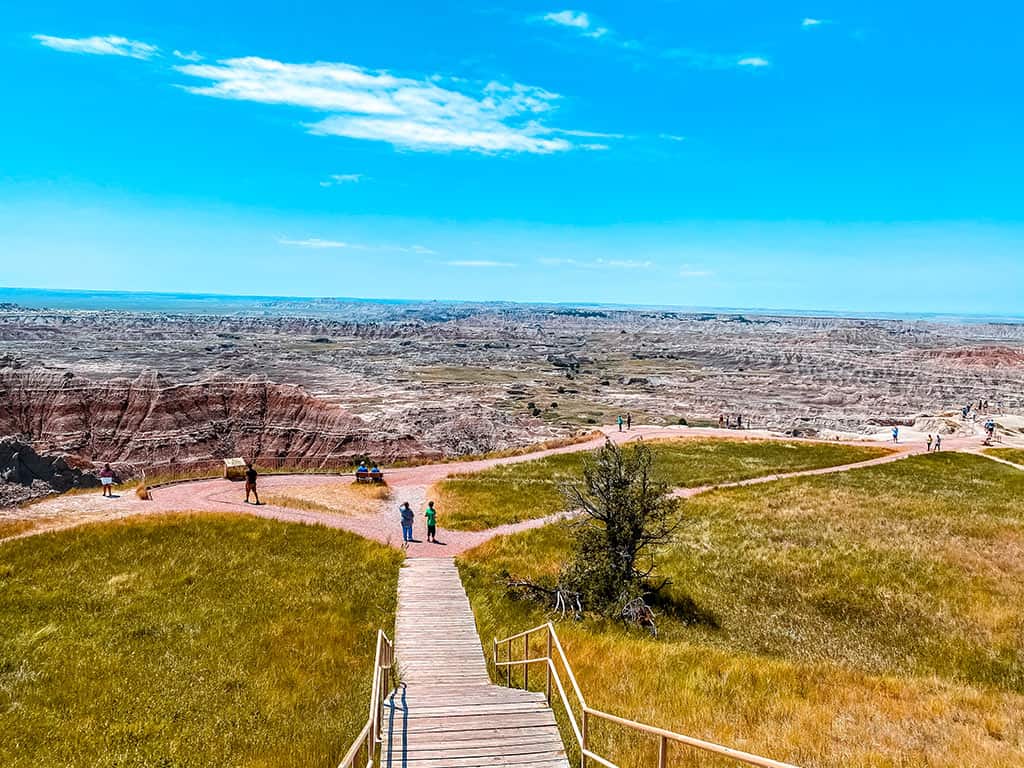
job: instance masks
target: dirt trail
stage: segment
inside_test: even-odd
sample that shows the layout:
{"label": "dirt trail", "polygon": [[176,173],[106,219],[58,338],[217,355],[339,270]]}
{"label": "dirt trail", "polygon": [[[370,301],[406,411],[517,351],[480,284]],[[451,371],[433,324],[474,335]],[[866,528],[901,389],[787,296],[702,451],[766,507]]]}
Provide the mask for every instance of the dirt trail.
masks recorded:
{"label": "dirt trail", "polygon": [[[602,443],[604,435],[590,441],[511,457],[435,464],[392,470],[386,473],[393,497],[376,514],[364,516],[335,515],[267,504],[258,506],[244,503],[244,491],[238,483],[217,479],[181,483],[156,489],[151,501],[141,501],[129,488],[113,498],[104,498],[98,494],[61,496],[23,508],[0,512],[0,520],[31,520],[37,527],[1,541],[75,527],[86,523],[112,521],[140,515],[195,511],[245,514],[288,522],[318,524],[346,530],[391,546],[402,546],[396,510],[401,501],[408,501],[418,512],[425,504],[427,487],[453,474],[480,471],[496,466],[529,461],[551,455],[594,449]],[[482,531],[458,531],[441,529],[439,543],[431,544],[419,539],[407,547],[410,557],[449,557],[460,554],[496,536],[532,529],[560,519],[560,515],[500,526]],[[760,477],[736,482],[675,490],[676,497],[688,498],[716,488],[753,485],[781,479],[841,472],[897,461],[926,451],[922,444],[899,444],[889,455],[850,464]],[[619,433],[613,426],[604,433],[617,444],[643,439],[675,438],[686,439],[718,438],[784,440],[784,436],[761,431],[737,432],[733,430],[638,427]],[[259,489],[266,497],[287,488],[329,485],[340,482],[338,475],[267,475],[260,478]],[[976,438],[949,438],[943,445],[948,450],[979,453]],[[864,441],[844,444],[882,447],[878,442]],[[423,536],[419,519],[416,536]]]}

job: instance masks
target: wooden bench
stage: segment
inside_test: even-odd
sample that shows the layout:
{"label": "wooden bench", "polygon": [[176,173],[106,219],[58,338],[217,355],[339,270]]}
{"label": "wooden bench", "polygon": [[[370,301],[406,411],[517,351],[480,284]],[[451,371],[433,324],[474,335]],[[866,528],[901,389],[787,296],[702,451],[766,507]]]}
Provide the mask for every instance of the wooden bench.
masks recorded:
{"label": "wooden bench", "polygon": [[357,483],[384,483],[384,476],[383,472],[355,471],[355,479]]}

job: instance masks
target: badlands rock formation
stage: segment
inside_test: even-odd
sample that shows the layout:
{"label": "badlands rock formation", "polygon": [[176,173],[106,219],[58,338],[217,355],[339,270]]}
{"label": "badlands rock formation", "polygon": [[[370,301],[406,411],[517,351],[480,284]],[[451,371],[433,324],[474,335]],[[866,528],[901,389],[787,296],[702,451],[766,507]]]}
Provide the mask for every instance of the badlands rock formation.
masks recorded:
{"label": "badlands rock formation", "polygon": [[[1024,413],[1024,324],[1012,322],[784,316],[748,313],[528,305],[271,300],[205,300],[200,311],[175,311],[139,296],[138,310],[101,311],[0,307],[0,365],[21,374],[44,366],[58,378],[69,371],[82,386],[107,386],[112,379],[132,380],[154,369],[167,377],[159,387],[208,387],[212,375],[237,383],[257,371],[269,381],[301,386],[313,398],[360,419],[363,439],[389,443],[415,434],[423,448],[453,454],[508,448],[612,422],[618,413],[632,412],[635,424],[717,423],[720,414],[742,414],[745,425],[809,435],[878,433],[887,424],[912,425],[944,413],[957,414],[968,402],[988,401],[987,417]],[[194,429],[183,436],[193,450],[214,454],[218,432],[196,435]],[[215,409],[223,415],[203,421],[234,424],[252,408],[220,403]],[[225,449],[247,450],[255,433],[232,426]],[[304,450],[298,433],[284,437],[283,422],[275,416],[274,426],[284,450]],[[158,419],[169,433],[186,428],[161,404]],[[285,412],[305,423],[303,408]],[[56,427],[56,445],[70,444]],[[141,446],[132,445],[128,454],[147,455]],[[154,456],[166,455],[167,446],[156,446]]]}
{"label": "badlands rock formation", "polygon": [[7,369],[0,370],[0,434],[21,435],[39,450],[69,454],[88,461],[153,467],[165,464],[185,464],[233,456],[294,458],[371,456],[384,461],[441,455],[407,434],[371,430],[365,422],[338,407],[311,396],[298,386],[272,384],[251,378],[245,381],[215,380],[178,385],[150,372],[134,379],[118,378],[97,383],[68,373],[55,373],[38,369]]}
{"label": "badlands rock formation", "polygon": [[28,444],[14,438],[0,438],[0,507],[9,506],[56,492],[62,492],[75,488],[97,487],[100,482],[93,473],[75,465],[74,459],[60,455],[40,455]]}

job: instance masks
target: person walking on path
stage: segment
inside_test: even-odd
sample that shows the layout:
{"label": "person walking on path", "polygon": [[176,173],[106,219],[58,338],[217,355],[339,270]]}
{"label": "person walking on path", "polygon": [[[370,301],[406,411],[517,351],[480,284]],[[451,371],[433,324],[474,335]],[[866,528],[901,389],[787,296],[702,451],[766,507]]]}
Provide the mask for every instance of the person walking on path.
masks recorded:
{"label": "person walking on path", "polygon": [[935,439],[934,446],[934,450],[937,452],[941,450],[941,444],[942,440],[940,434],[936,434]]}
{"label": "person walking on path", "polygon": [[102,495],[105,497],[113,497],[112,490],[115,477],[113,470],[111,468],[108,462],[99,473],[99,476],[102,488]]}
{"label": "person walking on path", "polygon": [[251,463],[247,463],[247,467],[245,473],[245,503],[249,503],[250,493],[255,497],[255,505],[260,505],[257,489],[257,478],[258,474],[254,467]]}
{"label": "person walking on path", "polygon": [[894,444],[898,443],[899,431],[898,425],[892,428],[892,440]]}
{"label": "person walking on path", "polygon": [[426,518],[427,530],[427,542],[436,543],[436,510],[434,505],[434,501],[429,501],[427,508],[424,513]]}
{"label": "person walking on path", "polygon": [[631,413],[627,413],[626,418],[627,431],[631,430],[631,421],[632,423]]}
{"label": "person walking on path", "polygon": [[414,541],[413,536],[413,531],[414,513],[408,502],[403,502],[400,507],[400,511],[403,540],[403,547],[407,546],[407,544]]}
{"label": "person walking on path", "polygon": [[624,431],[623,430],[623,418],[621,414],[617,416],[618,431],[620,432]]}
{"label": "person walking on path", "polygon": [[927,452],[931,452],[932,449],[933,439],[931,435],[932,434],[928,434],[926,443],[927,447]]}

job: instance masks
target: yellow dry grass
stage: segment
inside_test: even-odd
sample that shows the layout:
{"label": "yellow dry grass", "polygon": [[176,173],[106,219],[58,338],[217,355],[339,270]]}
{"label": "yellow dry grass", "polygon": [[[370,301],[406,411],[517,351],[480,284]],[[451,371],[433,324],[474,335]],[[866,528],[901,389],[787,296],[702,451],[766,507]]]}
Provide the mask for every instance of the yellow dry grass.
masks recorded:
{"label": "yellow dry grass", "polygon": [[294,486],[277,489],[274,494],[265,494],[262,501],[273,505],[329,514],[353,516],[372,515],[378,512],[382,503],[388,500],[392,494],[387,484],[359,484],[349,481],[342,482],[313,486]]}
{"label": "yellow dry grass", "polygon": [[[1024,509],[1024,473],[970,455],[936,454],[829,477],[815,477],[713,492],[682,504],[685,525],[679,541],[665,553],[664,575],[671,577],[675,610],[658,616],[660,639],[602,621],[560,622],[557,628],[592,707],[811,768],[962,768],[1024,766]],[[510,600],[502,584],[502,573],[532,578],[555,573],[568,553],[565,528],[554,526],[488,542],[459,561],[485,643],[543,622],[548,616],[534,603]],[[656,764],[653,742],[601,723],[592,731],[596,744],[624,768]],[[674,748],[672,765],[698,766],[730,765]]]}
{"label": "yellow dry grass", "polygon": [[28,531],[35,527],[34,521],[25,519],[15,519],[0,519],[0,539],[11,537]]}

